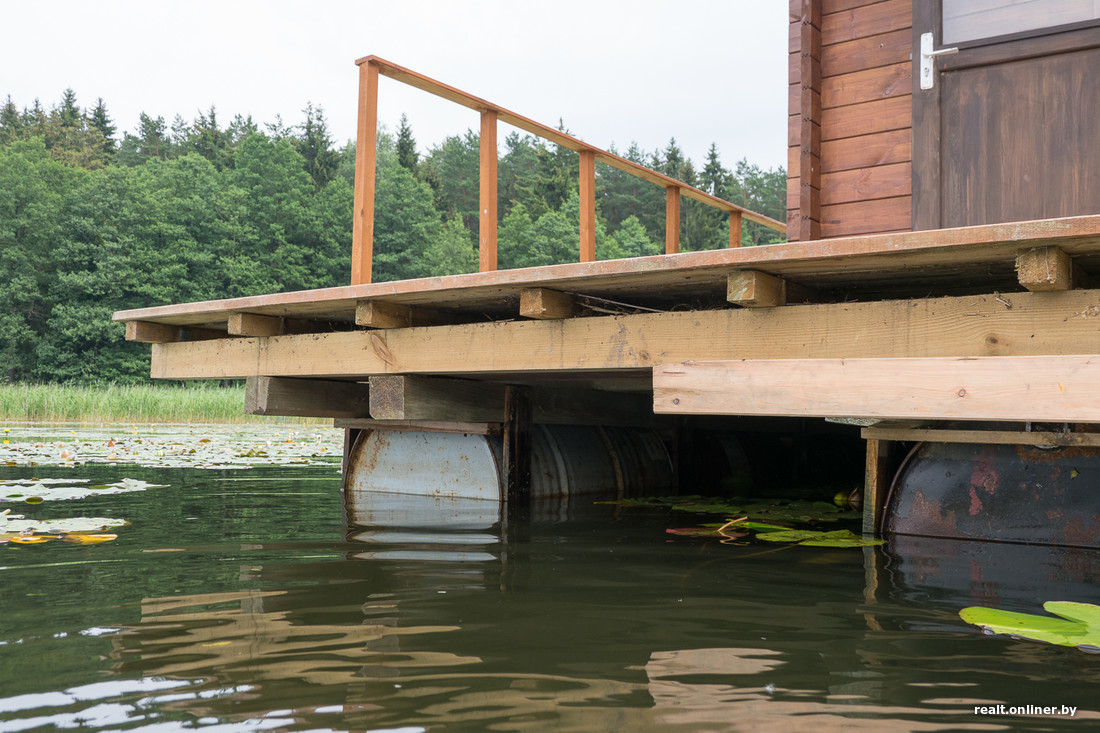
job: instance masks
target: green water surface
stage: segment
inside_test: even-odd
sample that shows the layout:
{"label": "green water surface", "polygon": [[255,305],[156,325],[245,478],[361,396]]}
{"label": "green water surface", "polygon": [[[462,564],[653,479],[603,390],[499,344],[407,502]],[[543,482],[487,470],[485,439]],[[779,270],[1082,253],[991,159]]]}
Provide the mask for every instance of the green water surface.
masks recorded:
{"label": "green water surface", "polygon": [[[452,508],[423,502],[344,500],[336,462],[309,465],[260,465],[246,470],[117,464],[0,466],[0,479],[78,477],[105,483],[131,477],[167,488],[14,507],[28,517],[99,516],[126,519],[115,540],[92,546],[55,541],[33,546],[0,545],[0,730],[131,730],[674,731],[814,731],[1081,730],[1100,719],[1100,655],[987,635],[958,619],[958,610],[974,603],[1033,612],[1046,600],[1098,601],[1095,553],[1031,555],[913,540],[856,550],[728,544],[664,532],[692,521],[659,508],[627,508],[576,501],[538,510],[528,526],[503,523],[494,506]],[[975,715],[974,707],[1001,705],[1076,706],[1076,715]]]}

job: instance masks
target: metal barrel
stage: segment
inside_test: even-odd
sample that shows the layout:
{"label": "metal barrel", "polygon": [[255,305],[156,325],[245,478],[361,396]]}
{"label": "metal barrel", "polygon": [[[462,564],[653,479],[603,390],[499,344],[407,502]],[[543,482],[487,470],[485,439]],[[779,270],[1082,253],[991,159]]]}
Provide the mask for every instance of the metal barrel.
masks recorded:
{"label": "metal barrel", "polygon": [[[500,436],[373,429],[361,431],[350,451],[344,479],[345,490],[350,492],[389,493],[502,501],[502,449]],[[612,498],[667,493],[674,487],[673,463],[664,443],[655,431],[648,429],[538,424],[532,429],[532,499],[583,496]]]}
{"label": "metal barrel", "polygon": [[1100,449],[1089,447],[1046,448],[1030,446],[927,443],[918,444],[904,462],[891,487],[884,510],[884,533],[972,540],[992,540],[1073,547],[1100,548]]}

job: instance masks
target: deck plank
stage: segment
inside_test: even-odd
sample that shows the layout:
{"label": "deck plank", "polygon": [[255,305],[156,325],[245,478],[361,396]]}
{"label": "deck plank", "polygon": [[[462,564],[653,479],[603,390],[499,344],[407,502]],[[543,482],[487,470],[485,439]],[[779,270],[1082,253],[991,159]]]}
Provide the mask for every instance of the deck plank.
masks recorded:
{"label": "deck plank", "polygon": [[977,285],[993,287],[1015,282],[1015,258],[1021,249],[1055,245],[1072,257],[1100,258],[1100,215],[1068,218],[928,231],[857,236],[754,247],[728,248],[679,254],[436,277],[125,310],[114,313],[114,321],[146,321],[173,325],[210,326],[225,325],[231,312],[249,312],[263,315],[353,322],[357,302],[366,300],[487,314],[485,319],[514,317],[521,292],[531,287],[545,287],[567,292],[606,297],[628,294],[633,298],[656,297],[666,300],[709,293],[722,300],[730,271],[753,269],[819,288],[876,287],[897,297],[915,295],[923,277],[959,282],[969,278]]}

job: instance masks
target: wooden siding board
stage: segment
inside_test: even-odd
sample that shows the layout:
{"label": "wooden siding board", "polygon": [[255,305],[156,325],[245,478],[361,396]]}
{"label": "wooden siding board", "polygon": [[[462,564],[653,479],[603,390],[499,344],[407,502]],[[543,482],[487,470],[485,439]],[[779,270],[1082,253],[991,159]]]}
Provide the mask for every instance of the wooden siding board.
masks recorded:
{"label": "wooden siding board", "polygon": [[839,171],[911,161],[911,133],[909,129],[901,129],[827,141],[822,143],[822,173],[825,174]]}
{"label": "wooden siding board", "polygon": [[894,130],[911,130],[912,102],[911,93],[838,108],[823,109],[821,120],[823,142]]}
{"label": "wooden siding board", "polygon": [[887,0],[881,2],[823,15],[821,30],[826,43],[839,43],[882,33],[910,28],[912,24],[910,0]]}
{"label": "wooden siding board", "polygon": [[832,108],[866,102],[895,96],[910,95],[912,87],[912,65],[908,62],[826,78],[822,81],[821,94],[823,109]]}
{"label": "wooden siding board", "polygon": [[822,237],[834,237],[908,230],[911,216],[911,196],[900,196],[896,198],[845,203],[822,206]]}
{"label": "wooden siding board", "polygon": [[821,175],[821,202],[823,206],[846,203],[874,201],[878,199],[893,198],[910,195],[911,189],[910,181],[911,173],[911,165],[907,162],[895,164],[862,168]]}
{"label": "wooden siding board", "polygon": [[822,53],[822,73],[824,78],[878,67],[904,63],[908,63],[912,45],[910,28],[843,43],[824,46]]}

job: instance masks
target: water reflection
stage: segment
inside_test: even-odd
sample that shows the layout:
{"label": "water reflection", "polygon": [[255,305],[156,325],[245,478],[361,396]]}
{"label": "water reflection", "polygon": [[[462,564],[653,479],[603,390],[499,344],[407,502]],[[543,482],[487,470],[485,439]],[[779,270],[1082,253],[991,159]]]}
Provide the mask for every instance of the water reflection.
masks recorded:
{"label": "water reflection", "polygon": [[139,620],[111,638],[114,671],[122,677],[192,679],[201,691],[240,688],[236,695],[164,699],[152,704],[202,720],[282,720],[283,728],[445,728],[449,730],[883,730],[1052,730],[1071,722],[1054,717],[1013,720],[974,717],[974,705],[1071,704],[1081,708],[1074,720],[1098,717],[1088,708],[1100,676],[1069,650],[984,637],[958,620],[957,609],[975,602],[1033,604],[1058,590],[1076,600],[1094,600],[1095,554],[1054,554],[1039,558],[1026,548],[900,539],[883,551],[737,548],[692,540],[667,542],[658,524],[555,506],[518,532],[492,503],[386,496],[348,505],[342,557],[334,561],[241,564],[242,590],[144,599]]}

